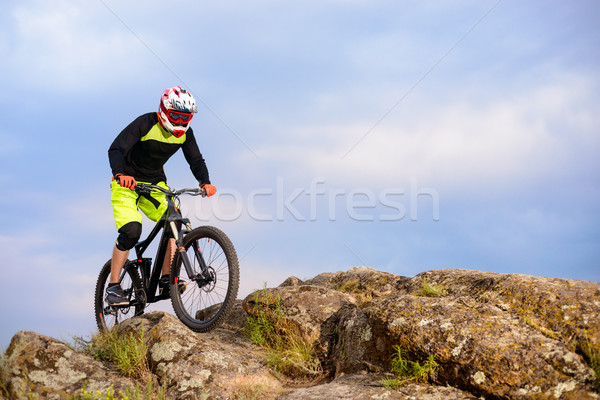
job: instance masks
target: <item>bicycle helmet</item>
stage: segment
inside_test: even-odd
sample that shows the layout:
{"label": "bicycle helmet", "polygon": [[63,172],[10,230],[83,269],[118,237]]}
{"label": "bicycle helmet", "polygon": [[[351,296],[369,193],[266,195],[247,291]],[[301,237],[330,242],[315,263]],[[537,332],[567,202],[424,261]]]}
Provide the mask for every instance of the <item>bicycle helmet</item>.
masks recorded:
{"label": "bicycle helmet", "polygon": [[189,92],[177,86],[166,89],[163,93],[160,103],[158,113],[159,120],[163,128],[178,138],[184,135],[189,128],[189,124],[193,116],[193,114],[197,112],[197,108],[195,100]]}

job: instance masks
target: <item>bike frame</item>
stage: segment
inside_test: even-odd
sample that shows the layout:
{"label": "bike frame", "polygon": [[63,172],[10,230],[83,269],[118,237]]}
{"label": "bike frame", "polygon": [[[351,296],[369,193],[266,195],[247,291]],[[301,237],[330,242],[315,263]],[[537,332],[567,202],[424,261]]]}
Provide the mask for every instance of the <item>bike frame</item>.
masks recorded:
{"label": "bike frame", "polygon": [[[210,282],[211,278],[208,272],[208,268],[201,251],[196,243],[193,244],[195,255],[200,265],[200,273],[194,274],[186,251],[183,245],[184,236],[192,229],[189,219],[183,217],[174,200],[178,194],[153,185],[146,185],[138,184],[146,190],[159,190],[164,193],[168,203],[167,210],[146,238],[135,245],[136,260],[126,262],[120,277],[121,282],[129,268],[139,268],[141,275],[143,289],[145,293],[145,304],[152,303],[168,298],[167,296],[160,296],[156,294],[157,289],[162,269],[163,261],[166,255],[168,243],[171,236],[175,239],[177,250],[174,257],[181,257],[190,281],[194,281],[201,286]],[[162,233],[153,266],[151,258],[144,258],[143,255],[162,229]],[[183,193],[185,189],[178,192]],[[182,226],[180,230],[177,225]]]}

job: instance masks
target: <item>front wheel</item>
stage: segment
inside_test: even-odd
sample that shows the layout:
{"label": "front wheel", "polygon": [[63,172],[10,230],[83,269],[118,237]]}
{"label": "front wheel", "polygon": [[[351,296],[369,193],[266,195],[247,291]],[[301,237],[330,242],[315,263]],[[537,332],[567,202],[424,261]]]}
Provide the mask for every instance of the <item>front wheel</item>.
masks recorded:
{"label": "front wheel", "polygon": [[[192,230],[184,237],[183,244],[193,273],[189,276],[183,263],[182,256],[178,253],[174,259],[171,271],[170,291],[173,308],[179,319],[192,330],[198,332],[207,332],[220,325],[230,312],[238,293],[239,283],[239,267],[237,255],[232,243],[225,233],[215,227],[204,226]],[[205,270],[201,269],[203,264],[207,266]]]}

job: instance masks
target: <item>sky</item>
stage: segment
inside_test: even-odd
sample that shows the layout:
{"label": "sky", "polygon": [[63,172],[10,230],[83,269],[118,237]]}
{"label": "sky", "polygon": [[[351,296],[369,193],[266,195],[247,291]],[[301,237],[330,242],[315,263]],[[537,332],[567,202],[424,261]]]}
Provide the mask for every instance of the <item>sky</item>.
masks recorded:
{"label": "sky", "polygon": [[[199,107],[191,124],[218,194],[208,199],[184,198],[183,209],[194,225],[214,225],[228,233],[240,258],[241,279],[239,299],[264,286],[277,286],[290,275],[305,279],[362,265],[408,277],[431,269],[456,268],[600,281],[600,24],[600,3],[594,0],[565,1],[465,0],[429,1],[346,0],[180,2],[95,0],[7,0],[0,16],[0,66],[2,121],[0,125],[0,253],[0,349],[6,349],[16,331],[29,330],[64,340],[94,334],[93,293],[98,273],[109,257],[117,235],[110,202],[108,148],[118,133],[138,115],[156,110],[164,88],[179,85],[193,92]],[[197,186],[181,151],[164,165],[170,186],[176,188]],[[172,310],[168,302],[148,308]],[[153,224],[144,219],[145,235]]]}

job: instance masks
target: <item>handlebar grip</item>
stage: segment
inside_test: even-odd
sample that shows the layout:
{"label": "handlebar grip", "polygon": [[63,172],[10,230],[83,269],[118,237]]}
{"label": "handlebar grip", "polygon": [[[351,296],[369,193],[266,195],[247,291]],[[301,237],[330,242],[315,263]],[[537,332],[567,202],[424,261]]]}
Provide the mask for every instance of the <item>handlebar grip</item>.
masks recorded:
{"label": "handlebar grip", "polygon": [[136,186],[134,187],[134,191],[138,193],[148,193],[152,192],[152,188],[148,185],[141,183],[136,183]]}

